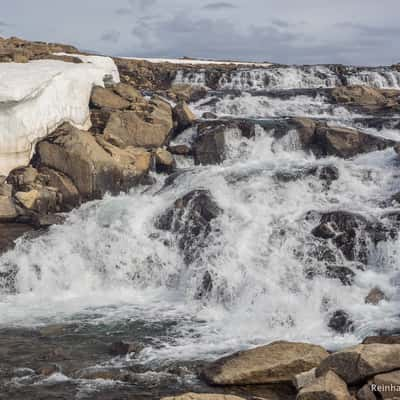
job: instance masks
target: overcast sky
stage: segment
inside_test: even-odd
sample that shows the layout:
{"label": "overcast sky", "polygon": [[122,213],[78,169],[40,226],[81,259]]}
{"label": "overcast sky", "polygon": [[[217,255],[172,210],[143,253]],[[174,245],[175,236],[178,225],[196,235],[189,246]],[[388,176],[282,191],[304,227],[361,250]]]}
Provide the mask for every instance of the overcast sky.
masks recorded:
{"label": "overcast sky", "polygon": [[230,0],[224,1],[198,0],[1,0],[0,36],[17,36],[32,40],[55,41],[74,44],[81,49],[122,56],[195,57],[267,61],[286,63],[341,63],[374,65],[400,63],[400,26],[398,22],[400,11],[400,0]]}

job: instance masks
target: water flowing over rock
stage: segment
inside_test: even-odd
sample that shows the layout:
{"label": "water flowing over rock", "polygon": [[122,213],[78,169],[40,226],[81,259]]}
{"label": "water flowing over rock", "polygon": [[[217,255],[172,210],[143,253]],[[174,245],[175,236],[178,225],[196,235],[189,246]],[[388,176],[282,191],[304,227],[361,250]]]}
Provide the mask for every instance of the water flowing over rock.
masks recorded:
{"label": "water flowing over rock", "polygon": [[210,383],[214,385],[240,385],[259,384],[283,382],[291,382],[295,375],[309,370],[319,365],[322,360],[329,355],[322,347],[318,346],[300,343],[276,342],[269,345],[238,353],[219,360],[202,371],[202,376]]}
{"label": "water flowing over rock", "polygon": [[245,400],[241,397],[231,395],[213,394],[202,394],[188,393],[180,396],[166,397],[165,397],[161,400]]}

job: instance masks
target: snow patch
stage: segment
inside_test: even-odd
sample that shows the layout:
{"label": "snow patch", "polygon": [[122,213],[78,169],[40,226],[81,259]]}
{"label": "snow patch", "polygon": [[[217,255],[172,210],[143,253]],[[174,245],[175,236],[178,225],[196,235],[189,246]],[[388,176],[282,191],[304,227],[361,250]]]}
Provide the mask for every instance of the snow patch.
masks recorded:
{"label": "snow patch", "polygon": [[119,83],[119,76],[117,68],[113,60],[108,57],[75,55],[83,60],[83,64],[76,64],[53,60],[44,60],[32,61],[26,64],[10,63],[0,63],[0,175],[8,175],[11,170],[28,164],[33,153],[35,143],[52,132],[62,123],[69,122],[80,129],[90,129],[89,102],[92,88],[96,85],[104,86],[105,82]]}

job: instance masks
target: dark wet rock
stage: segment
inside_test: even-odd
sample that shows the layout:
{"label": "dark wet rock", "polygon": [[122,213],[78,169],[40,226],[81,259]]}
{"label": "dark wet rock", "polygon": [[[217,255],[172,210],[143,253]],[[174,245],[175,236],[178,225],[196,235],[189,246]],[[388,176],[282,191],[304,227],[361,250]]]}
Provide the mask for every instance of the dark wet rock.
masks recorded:
{"label": "dark wet rock", "polygon": [[348,286],[352,285],[354,281],[355,274],[351,269],[347,267],[330,265],[331,266],[327,266],[326,271],[326,277],[332,279],[336,279],[340,280],[343,285]]}
{"label": "dark wet rock", "polygon": [[94,368],[89,368],[79,371],[75,374],[77,378],[82,379],[91,380],[95,380],[99,379],[125,382],[129,382],[131,378],[131,374],[129,371],[118,368],[100,368],[92,367]]}
{"label": "dark wet rock", "polygon": [[217,119],[218,117],[217,115],[211,112],[206,112],[202,114],[201,118],[204,119],[211,119],[209,120]]}
{"label": "dark wet rock", "polygon": [[15,244],[15,240],[27,233],[32,232],[34,228],[31,225],[22,223],[0,223],[0,254],[12,249]]}
{"label": "dark wet rock", "polygon": [[378,221],[370,221],[358,214],[342,211],[335,211],[322,214],[319,225],[313,229],[312,234],[317,237],[325,239],[331,239],[336,246],[340,249],[345,257],[350,261],[358,261],[366,264],[368,260],[369,244],[375,245],[381,241],[387,240],[391,235],[390,230]]}
{"label": "dark wet rock", "polygon": [[188,156],[190,156],[192,153],[192,149],[187,145],[170,145],[168,148],[171,153],[175,155]]}
{"label": "dark wet rock", "polygon": [[109,349],[109,353],[112,355],[116,356],[120,356],[132,353],[138,353],[144,348],[141,344],[133,342],[129,342],[119,341],[111,344]]}
{"label": "dark wet rock", "polygon": [[186,129],[193,125],[197,118],[194,114],[189,107],[185,101],[181,101],[174,107],[173,112],[173,116],[175,128],[175,136],[182,132]]}
{"label": "dark wet rock", "polygon": [[365,302],[367,304],[378,305],[380,302],[386,299],[385,293],[380,289],[377,287],[376,287],[372,289],[371,290],[367,296],[366,295]]}
{"label": "dark wet rock", "polygon": [[338,333],[343,334],[351,332],[354,330],[354,326],[349,314],[346,311],[342,310],[336,310],[332,315],[329,320],[328,325],[329,328]]}
{"label": "dark wet rock", "polygon": [[368,337],[363,340],[362,344],[393,344],[400,345],[400,335],[396,336],[372,336]]}
{"label": "dark wet rock", "polygon": [[323,270],[319,270],[314,268],[307,268],[305,271],[305,276],[309,279],[313,279],[318,276],[322,276],[329,279],[338,279],[345,286],[351,286],[354,281],[355,274],[350,268],[342,266],[332,265],[327,265]]}
{"label": "dark wet rock", "polygon": [[198,130],[198,134],[192,147],[195,163],[204,165],[221,163],[225,158],[225,127],[222,125],[208,126],[210,125],[199,125]]}
{"label": "dark wet rock", "polygon": [[198,289],[195,296],[198,299],[202,299],[206,297],[212,291],[213,287],[213,279],[211,273],[208,271],[206,271],[203,276],[202,280],[201,285]]}
{"label": "dark wet rock", "polygon": [[194,261],[200,250],[207,245],[207,238],[211,232],[212,226],[212,221],[218,217],[222,212],[222,210],[212,197],[209,191],[205,190],[195,190],[175,201],[174,205],[158,218],[154,225],[161,230],[169,231],[175,234],[178,240],[178,245],[183,253],[185,262],[188,264]]}

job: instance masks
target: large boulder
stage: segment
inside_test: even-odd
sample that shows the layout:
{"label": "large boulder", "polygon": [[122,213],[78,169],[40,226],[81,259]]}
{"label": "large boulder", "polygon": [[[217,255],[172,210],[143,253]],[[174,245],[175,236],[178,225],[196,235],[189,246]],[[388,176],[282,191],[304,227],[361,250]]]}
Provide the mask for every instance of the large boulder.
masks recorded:
{"label": "large boulder", "polygon": [[37,152],[41,165],[48,167],[61,172],[70,178],[84,200],[100,198],[107,192],[116,193],[127,190],[140,182],[150,169],[150,154],[144,150],[130,147],[124,150],[110,144],[100,137],[96,138],[88,132],[78,130],[67,124],[58,129],[54,134],[38,144]]}
{"label": "large boulder", "polygon": [[134,111],[128,111],[116,112],[111,115],[104,131],[104,138],[111,143],[119,147],[124,148],[130,146],[149,148],[155,148],[162,147],[166,142],[173,127],[172,114],[172,110],[169,104],[158,98],[150,102],[149,108],[146,112],[142,113]]}
{"label": "large boulder", "polygon": [[190,192],[181,198],[175,201],[174,205],[170,208],[158,218],[155,224],[158,229],[169,231],[175,234],[177,238],[179,247],[183,252],[185,263],[190,264],[195,259],[199,251],[206,246],[207,239],[212,229],[212,222],[222,213],[222,209],[218,205],[212,197],[210,192],[206,190],[195,190]]}
{"label": "large boulder", "polygon": [[5,222],[12,221],[18,216],[18,212],[15,204],[14,201],[11,196],[8,196],[0,195],[0,222]]}
{"label": "large boulder", "polygon": [[351,400],[352,398],[349,392],[346,384],[338,375],[331,371],[328,371],[327,373],[320,377],[310,384],[302,388],[297,395],[296,400]]}
{"label": "large boulder", "polygon": [[386,372],[392,371],[396,369],[400,369],[400,345],[396,344],[391,345],[387,344],[361,344],[332,354],[323,360],[317,369],[317,376],[322,376],[330,370],[334,371],[338,375],[348,384],[355,384],[375,375]]}
{"label": "large boulder", "polygon": [[117,94],[112,90],[108,88],[105,88],[98,86],[93,89],[91,97],[91,103],[93,107],[99,108],[103,108],[113,110],[119,110],[128,109],[130,106],[130,102],[126,100]]}
{"label": "large boulder", "polygon": [[131,85],[124,83],[120,83],[112,87],[115,93],[116,93],[120,96],[126,100],[130,102],[143,101],[143,97],[140,92]]}
{"label": "large boulder", "polygon": [[352,129],[337,127],[321,126],[317,128],[312,146],[313,151],[319,156],[325,156],[332,155],[343,158],[349,158],[360,154],[384,149],[395,144],[394,141],[380,137],[374,136]]}
{"label": "large boulder", "polygon": [[238,397],[233,395],[215,394],[205,394],[187,393],[179,396],[167,397],[162,398],[162,400],[245,400],[241,397]]}
{"label": "large boulder", "polygon": [[329,355],[326,350],[319,346],[303,343],[294,343],[281,341],[247,351],[243,351],[218,360],[203,370],[202,375],[209,384],[216,385],[239,385],[262,384],[285,382],[291,382],[296,375],[316,367]]}
{"label": "large boulder", "polygon": [[373,382],[371,386],[372,391],[380,394],[381,398],[386,399],[399,398],[400,394],[400,370],[391,372],[377,375],[373,378]]}

